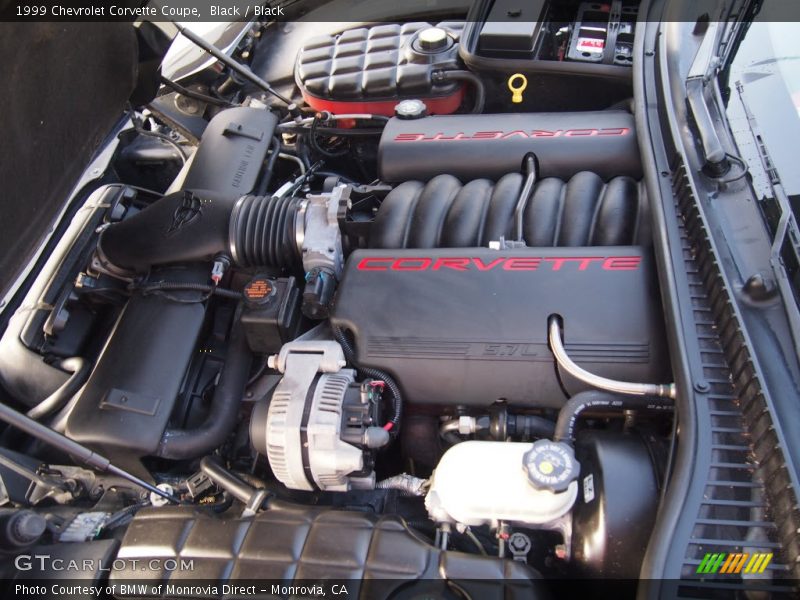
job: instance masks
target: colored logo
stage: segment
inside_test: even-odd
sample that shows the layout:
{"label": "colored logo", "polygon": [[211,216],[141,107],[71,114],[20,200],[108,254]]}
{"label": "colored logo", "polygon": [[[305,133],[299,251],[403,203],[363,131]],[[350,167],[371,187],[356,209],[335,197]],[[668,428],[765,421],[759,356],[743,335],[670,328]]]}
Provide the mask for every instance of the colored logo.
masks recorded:
{"label": "colored logo", "polygon": [[773,553],[707,553],[697,568],[696,574],[718,574],[763,573],[773,558]]}

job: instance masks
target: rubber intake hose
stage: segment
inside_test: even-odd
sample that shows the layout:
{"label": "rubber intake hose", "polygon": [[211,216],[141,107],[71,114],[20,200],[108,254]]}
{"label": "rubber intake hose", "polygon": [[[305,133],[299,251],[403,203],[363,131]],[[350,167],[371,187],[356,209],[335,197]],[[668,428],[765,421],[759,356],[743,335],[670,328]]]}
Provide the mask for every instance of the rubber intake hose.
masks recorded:
{"label": "rubber intake hose", "polygon": [[402,415],[403,405],[402,395],[398,385],[388,373],[372,368],[359,366],[355,361],[355,349],[343,330],[332,325],[333,336],[342,348],[347,361],[356,366],[361,375],[383,381],[390,393],[392,398],[392,414],[387,423],[392,425],[388,430],[391,436],[394,437],[398,436]]}
{"label": "rubber intake hose", "polygon": [[281,268],[295,268],[302,262],[296,243],[296,220],[301,199],[292,197],[284,198],[253,196],[233,197],[205,190],[187,190],[165,196],[132,217],[108,226],[101,234],[97,248],[96,259],[110,272],[126,277],[146,272],[153,266],[168,264],[194,262],[210,262],[217,254],[226,253],[238,266],[265,266]]}
{"label": "rubber intake hose", "polygon": [[214,391],[210,410],[202,425],[194,429],[178,429],[168,428],[164,433],[156,453],[159,457],[176,460],[193,459],[207,454],[221,445],[236,425],[239,413],[239,408],[249,377],[252,357],[237,314],[236,322],[232,328],[227,356],[217,385]]}
{"label": "rubber intake hose", "polygon": [[596,390],[591,390],[577,393],[560,409],[553,437],[554,441],[563,442],[571,444],[575,442],[575,431],[577,420],[584,411],[589,410],[607,411],[611,410],[621,412],[625,410],[672,410],[674,406],[674,401],[668,398],[658,397],[632,396],[619,395],[608,392]]}

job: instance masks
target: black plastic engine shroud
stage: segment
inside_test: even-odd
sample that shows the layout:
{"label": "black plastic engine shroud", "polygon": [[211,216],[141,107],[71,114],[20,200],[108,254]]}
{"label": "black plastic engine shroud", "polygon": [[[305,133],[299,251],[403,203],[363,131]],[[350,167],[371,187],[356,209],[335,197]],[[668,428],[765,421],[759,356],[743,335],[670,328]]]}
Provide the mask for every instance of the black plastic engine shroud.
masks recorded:
{"label": "black plastic engine shroud", "polygon": [[537,248],[498,250],[483,248],[423,250],[358,250],[348,258],[331,317],[333,325],[353,332],[358,365],[383,369],[395,376],[408,402],[445,406],[487,406],[501,399],[518,406],[559,408],[565,401],[564,388],[570,395],[588,388],[562,371],[563,390],[547,340],[547,320],[553,314],[562,316],[566,350],[579,365],[600,376],[629,381],[663,383],[671,380],[658,290],[651,255],[645,248],[623,247]]}

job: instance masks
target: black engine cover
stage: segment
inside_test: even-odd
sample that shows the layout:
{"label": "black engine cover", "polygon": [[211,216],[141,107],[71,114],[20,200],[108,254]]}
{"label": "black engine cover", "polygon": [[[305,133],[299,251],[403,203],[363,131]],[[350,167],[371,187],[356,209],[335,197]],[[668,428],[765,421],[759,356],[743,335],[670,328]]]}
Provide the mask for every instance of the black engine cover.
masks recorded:
{"label": "black engine cover", "polygon": [[[499,251],[483,248],[427,250],[363,250],[354,252],[348,260],[332,313],[332,323],[354,333],[358,364],[386,370],[396,378],[408,402],[421,404],[487,406],[502,398],[517,406],[560,407],[565,400],[547,340],[547,317],[556,313],[563,318],[565,345],[571,357],[584,368],[602,376],[629,381],[660,383],[671,381],[660,302],[650,254],[639,247],[576,248],[530,248]],[[587,388],[562,371],[561,378],[570,395]]]}
{"label": "black engine cover", "polygon": [[619,176],[641,178],[642,172],[633,116],[626,111],[610,111],[516,114],[446,115],[407,120],[392,118],[384,128],[379,145],[378,164],[381,179],[390,182],[430,179],[442,173],[448,173],[464,181],[485,177],[496,180],[508,173],[521,171],[526,154],[532,152],[538,156],[540,178],[555,177],[566,180],[581,171],[592,171],[605,180]]}

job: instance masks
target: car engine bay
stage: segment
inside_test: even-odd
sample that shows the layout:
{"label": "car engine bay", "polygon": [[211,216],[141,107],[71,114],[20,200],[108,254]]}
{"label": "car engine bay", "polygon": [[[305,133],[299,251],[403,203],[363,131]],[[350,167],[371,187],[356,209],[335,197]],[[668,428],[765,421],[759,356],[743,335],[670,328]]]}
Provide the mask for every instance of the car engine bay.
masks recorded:
{"label": "car engine bay", "polygon": [[477,2],[470,20],[366,24],[317,23],[317,37],[265,22],[251,27],[227,60],[245,65],[259,85],[223,61],[176,80],[164,78],[160,95],[144,106],[131,106],[108,172],[73,218],[69,233],[0,340],[0,384],[20,409],[2,433],[0,474],[8,495],[21,510],[2,512],[4,544],[21,550],[38,544],[113,539],[119,557],[193,556],[207,578],[554,577],[637,579],[667,478],[674,436],[674,387],[629,79],[637,1],[604,4],[570,2],[531,17],[531,31],[505,30],[486,13],[504,3]]}

